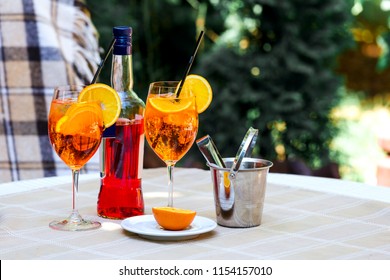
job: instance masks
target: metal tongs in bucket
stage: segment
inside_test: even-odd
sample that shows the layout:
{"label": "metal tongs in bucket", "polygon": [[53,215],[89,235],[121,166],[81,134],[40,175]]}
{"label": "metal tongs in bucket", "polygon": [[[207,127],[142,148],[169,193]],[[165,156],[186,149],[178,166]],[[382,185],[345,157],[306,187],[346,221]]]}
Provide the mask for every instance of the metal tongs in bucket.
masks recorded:
{"label": "metal tongs in bucket", "polygon": [[[250,157],[258,136],[258,130],[251,127],[248,130],[239,148],[233,163],[231,167],[229,175],[230,179],[235,179],[237,173],[240,167],[242,161],[244,157]],[[208,164],[213,164],[217,166],[222,168],[226,168],[225,164],[216,146],[210,136],[206,135],[196,141],[199,149],[206,160]]]}
{"label": "metal tongs in bucket", "polygon": [[253,129],[255,128],[250,127],[247,132],[237,152],[236,156],[230,169],[230,171],[229,176],[230,180],[234,180],[236,177],[237,173],[239,170],[241,163],[245,156],[246,157],[250,157],[251,154],[255,145],[258,135],[258,129]]}
{"label": "metal tongs in bucket", "polygon": [[197,140],[196,142],[200,151],[206,160],[209,165],[212,164],[222,168],[226,168],[225,164],[217,148],[212,139],[209,135],[207,135]]}

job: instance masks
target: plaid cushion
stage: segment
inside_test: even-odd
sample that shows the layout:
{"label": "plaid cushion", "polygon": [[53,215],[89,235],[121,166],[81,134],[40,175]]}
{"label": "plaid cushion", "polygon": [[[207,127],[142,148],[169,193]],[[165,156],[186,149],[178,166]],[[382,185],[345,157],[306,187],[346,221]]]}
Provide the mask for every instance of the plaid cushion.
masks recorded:
{"label": "plaid cushion", "polygon": [[[69,174],[69,169],[59,158],[50,145],[47,133],[47,118],[54,87],[59,85],[72,84],[84,84],[89,83],[100,60],[98,52],[97,33],[85,10],[85,5],[78,0],[0,0],[0,7],[0,153],[0,183],[8,181],[55,175]],[[98,170],[98,163],[96,156],[84,170],[93,169]]]}

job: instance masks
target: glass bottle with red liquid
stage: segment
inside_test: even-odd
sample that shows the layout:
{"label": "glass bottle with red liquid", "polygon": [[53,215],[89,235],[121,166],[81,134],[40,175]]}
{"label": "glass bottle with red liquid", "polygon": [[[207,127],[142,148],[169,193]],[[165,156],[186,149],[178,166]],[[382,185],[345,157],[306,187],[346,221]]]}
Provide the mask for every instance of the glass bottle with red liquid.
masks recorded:
{"label": "glass bottle with red liquid", "polygon": [[144,214],[144,205],[141,182],[141,174],[143,166],[144,140],[144,119],[143,119],[145,104],[137,95],[133,90],[132,51],[132,31],[131,27],[123,26],[113,27],[113,35],[116,40],[113,49],[111,76],[111,85],[117,91],[120,96],[122,104],[121,114],[116,123],[111,127],[105,130],[102,141],[100,153],[101,175],[101,185],[98,198],[97,209],[98,215],[106,218],[115,219],[122,219],[133,216]]}

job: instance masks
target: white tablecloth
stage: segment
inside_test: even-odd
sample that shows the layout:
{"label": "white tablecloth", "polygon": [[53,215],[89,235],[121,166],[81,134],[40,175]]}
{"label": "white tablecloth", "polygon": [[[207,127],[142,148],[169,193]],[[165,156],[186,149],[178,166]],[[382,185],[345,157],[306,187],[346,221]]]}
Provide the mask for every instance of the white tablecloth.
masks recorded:
{"label": "white tablecloth", "polygon": [[[79,210],[83,216],[98,219],[103,225],[101,229],[85,232],[65,232],[52,230],[47,226],[51,220],[64,217],[69,214],[71,205],[71,176],[40,179],[0,184],[0,259],[122,259],[163,259],[198,260],[213,259],[249,259],[286,260],[319,259],[323,260],[342,259],[381,259],[390,260],[390,188],[374,186],[339,180],[314,177],[269,173],[262,223],[259,227],[247,228],[230,228],[219,226],[213,231],[201,235],[195,239],[184,241],[150,241],[122,229],[119,221],[104,219],[96,216],[96,202],[99,189],[99,179],[97,175],[81,175],[79,193]],[[215,211],[210,172],[205,170],[177,168],[175,172],[175,206],[196,210],[198,215],[215,220]],[[146,214],[151,214],[151,207],[166,205],[167,179],[166,169],[144,169],[143,186]]]}

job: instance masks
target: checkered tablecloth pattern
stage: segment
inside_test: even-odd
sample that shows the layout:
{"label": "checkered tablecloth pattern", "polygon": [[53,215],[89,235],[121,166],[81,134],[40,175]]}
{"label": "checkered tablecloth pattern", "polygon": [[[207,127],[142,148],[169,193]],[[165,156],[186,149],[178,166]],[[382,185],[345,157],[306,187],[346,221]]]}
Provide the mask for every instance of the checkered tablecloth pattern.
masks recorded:
{"label": "checkered tablecloth pattern", "polygon": [[[120,226],[120,221],[106,220],[96,216],[96,201],[99,188],[99,180],[97,175],[82,175],[80,183],[79,208],[82,215],[99,219],[103,225],[101,229],[85,232],[63,232],[50,229],[47,225],[51,220],[68,215],[71,205],[71,197],[70,176],[34,180],[0,184],[0,259],[118,259],[122,260],[133,259],[143,260],[158,259],[170,260],[175,259],[185,260],[206,259],[233,259],[300,260],[381,259],[390,260],[390,188],[366,185],[345,181],[303,176],[269,173],[262,224],[252,228],[228,228],[219,226],[211,232],[203,234],[196,239],[184,241],[150,241],[123,230]],[[210,172],[198,169],[184,169],[176,168],[175,173],[175,206],[194,209],[199,215],[215,220],[215,212]],[[151,213],[151,207],[166,205],[167,175],[164,168],[144,170],[143,187],[147,215]]]}

